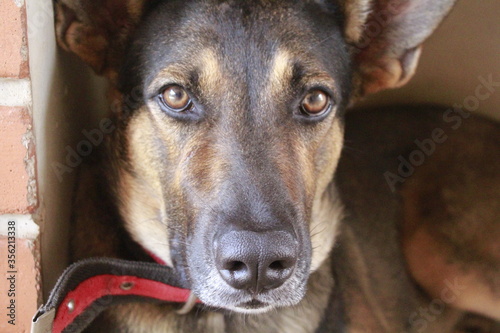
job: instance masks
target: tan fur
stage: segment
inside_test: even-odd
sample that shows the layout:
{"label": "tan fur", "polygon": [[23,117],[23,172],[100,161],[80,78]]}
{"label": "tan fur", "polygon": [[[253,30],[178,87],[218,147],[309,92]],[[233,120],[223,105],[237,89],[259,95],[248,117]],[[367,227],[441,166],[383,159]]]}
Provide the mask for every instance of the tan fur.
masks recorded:
{"label": "tan fur", "polygon": [[[283,87],[288,81],[291,76],[291,63],[290,52],[284,49],[279,49],[274,56],[273,63],[270,70],[269,85],[273,90],[278,90],[283,89]],[[273,95],[278,95],[277,93],[273,93]]]}
{"label": "tan fur", "polygon": [[[338,229],[344,214],[343,208],[335,193],[326,192],[320,197],[314,200],[312,218],[310,227],[311,239],[313,251],[311,267],[311,271],[317,270],[329,256],[336,239]],[[337,203],[332,205],[332,202]]]}
{"label": "tan fur", "polygon": [[[450,262],[450,256],[449,249],[444,246],[441,241],[434,238],[427,231],[419,229],[405,244],[405,254],[408,259],[408,265],[411,267],[414,278],[421,282],[428,292],[435,297],[442,297],[443,290],[446,290],[447,282],[456,283],[462,288],[459,295],[453,299],[452,306],[467,310],[471,309],[485,316],[500,320],[500,295],[496,290],[498,286],[492,285],[485,277],[483,272],[473,269],[474,263],[470,264],[468,269],[464,269],[463,264]],[[496,269],[496,272],[485,273],[488,275],[495,274],[499,274],[500,270]]]}
{"label": "tan fur", "polygon": [[[464,133],[469,129],[460,129],[462,135],[451,132],[445,144],[462,148],[444,149],[444,145],[436,148],[432,161],[420,167],[403,189],[405,222],[403,230],[403,243],[406,257],[415,279],[421,283],[432,296],[439,297],[440,292],[446,288],[445,281],[457,280],[465,287],[453,305],[460,308],[473,311],[500,320],[500,234],[498,201],[500,197],[500,176],[499,172],[500,163],[498,127],[480,122],[477,126],[484,137],[490,137],[489,141],[483,141],[480,136],[472,136],[464,140]],[[467,160],[458,160],[456,156],[464,156],[468,156]],[[443,169],[447,169],[447,174],[440,175]]]}
{"label": "tan fur", "polygon": [[131,142],[136,143],[130,146],[130,158],[135,165],[136,171],[146,175],[147,178],[137,179],[127,172],[121,169],[119,186],[119,190],[122,195],[120,199],[122,201],[121,210],[122,216],[126,216],[125,225],[135,240],[147,247],[147,249],[158,256],[171,266],[172,262],[170,257],[169,244],[165,240],[169,238],[166,226],[166,216],[162,208],[164,206],[162,193],[159,176],[150,165],[161,167],[149,142],[148,131],[154,131],[146,113],[140,113],[131,121],[140,124],[140,126],[130,126],[130,132]]}
{"label": "tan fur", "polygon": [[211,49],[207,48],[208,49],[201,50],[198,62],[199,62],[200,68],[202,68],[202,73],[200,79],[200,84],[205,87],[211,87],[216,90],[218,85],[222,85],[224,82],[224,76],[221,70],[217,56],[215,52]]}
{"label": "tan fur", "polygon": [[371,0],[346,0],[341,2],[344,8],[345,14],[346,12],[347,21],[345,25],[345,33],[348,41],[352,43],[358,42],[362,35],[363,31],[364,25],[367,20],[372,8]]}
{"label": "tan fur", "polygon": [[142,14],[144,8],[145,2],[144,0],[129,0],[126,4],[128,11],[129,15],[133,18],[134,22],[138,20]]}
{"label": "tan fur", "polygon": [[322,147],[318,154],[324,155],[325,159],[322,164],[317,165],[312,177],[320,177],[316,181],[316,187],[312,210],[311,223],[310,228],[313,253],[311,271],[322,265],[323,261],[327,258],[334,243],[339,223],[343,217],[343,209],[341,204],[337,197],[336,191],[327,189],[330,183],[331,185],[333,175],[336,169],[342,146],[342,141],[339,136],[343,134],[343,130],[338,123],[334,123],[330,135],[325,141],[329,143],[326,147]]}

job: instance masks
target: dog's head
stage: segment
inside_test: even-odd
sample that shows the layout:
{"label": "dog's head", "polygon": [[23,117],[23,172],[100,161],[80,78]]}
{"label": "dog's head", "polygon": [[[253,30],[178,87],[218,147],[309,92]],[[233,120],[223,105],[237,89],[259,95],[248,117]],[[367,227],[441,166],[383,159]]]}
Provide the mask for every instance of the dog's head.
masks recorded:
{"label": "dog's head", "polygon": [[309,274],[322,264],[333,244],[338,217],[329,188],[340,155],[343,134],[342,115],[352,97],[405,83],[411,76],[418,59],[420,45],[451,6],[452,1],[214,1],[154,1],[110,0],[92,3],[69,1],[58,4],[58,34],[61,45],[79,55],[98,71],[108,76],[121,96],[118,110],[119,125],[110,145],[119,153],[113,160],[119,206],[126,228],[137,242],[171,265],[191,283],[194,292],[206,305],[251,313],[297,304],[304,295]]}

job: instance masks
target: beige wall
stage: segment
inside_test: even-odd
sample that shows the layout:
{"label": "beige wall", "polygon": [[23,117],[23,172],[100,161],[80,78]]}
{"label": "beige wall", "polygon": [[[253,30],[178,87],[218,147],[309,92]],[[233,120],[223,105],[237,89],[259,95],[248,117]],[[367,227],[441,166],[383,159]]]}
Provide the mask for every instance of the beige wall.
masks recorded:
{"label": "beige wall", "polygon": [[41,229],[40,242],[43,285],[43,292],[45,299],[61,272],[68,265],[68,233],[71,203],[75,176],[77,168],[72,166],[69,172],[61,166],[67,166],[66,158],[69,149],[74,149],[82,136],[81,131],[85,128],[90,129],[95,112],[103,108],[98,105],[104,100],[104,91],[100,83],[87,67],[77,58],[59,49],[55,39],[52,0],[27,0],[29,35],[30,67],[32,79],[34,128],[37,143],[36,147],[39,196],[39,207],[37,211],[37,221]]}

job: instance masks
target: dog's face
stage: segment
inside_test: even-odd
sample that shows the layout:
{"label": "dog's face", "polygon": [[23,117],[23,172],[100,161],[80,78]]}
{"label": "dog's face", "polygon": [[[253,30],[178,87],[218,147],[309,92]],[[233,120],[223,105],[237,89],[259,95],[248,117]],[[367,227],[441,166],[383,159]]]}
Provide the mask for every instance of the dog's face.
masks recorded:
{"label": "dog's face", "polygon": [[116,112],[119,123],[110,143],[110,151],[113,155],[110,174],[126,229],[137,242],[175,268],[177,272],[190,282],[193,291],[206,305],[247,313],[257,313],[277,307],[297,304],[304,295],[309,274],[319,267],[332,247],[339,213],[328,187],[333,177],[342,146],[342,114],[350,97],[401,85],[410,79],[418,59],[420,43],[429,35],[452,5],[453,0],[375,1],[364,0],[244,1],[168,1],[106,0],[101,3],[76,0],[61,0],[57,5],[58,14],[57,31],[61,46],[78,54],[97,71],[106,75],[121,94],[120,110]]}
{"label": "dog's face", "polygon": [[140,90],[144,104],[126,111],[128,119],[122,133],[127,139],[125,148],[132,169],[121,177],[122,208],[128,230],[143,246],[169,262],[191,282],[194,293],[207,305],[243,312],[257,312],[280,306],[297,304],[303,296],[310,271],[317,268],[325,258],[330,244],[323,238],[333,239],[336,221],[327,226],[313,217],[327,186],[331,181],[342,147],[342,114],[348,97],[351,77],[348,54],[340,26],[332,13],[316,5],[306,5],[289,1],[247,5],[235,2],[206,2],[202,4],[168,3],[157,7],[145,20],[133,42],[120,79],[125,96]]}

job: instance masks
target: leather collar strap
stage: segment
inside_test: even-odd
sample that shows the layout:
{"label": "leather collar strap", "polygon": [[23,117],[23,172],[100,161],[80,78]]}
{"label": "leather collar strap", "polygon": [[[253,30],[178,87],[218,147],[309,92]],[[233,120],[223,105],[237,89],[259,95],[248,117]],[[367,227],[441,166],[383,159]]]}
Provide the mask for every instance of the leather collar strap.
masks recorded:
{"label": "leather collar strap", "polygon": [[54,333],[81,332],[103,311],[110,306],[121,303],[135,301],[156,301],[186,303],[191,292],[183,283],[177,279],[172,268],[155,263],[151,263],[103,258],[81,260],[73,264],[64,271],[52,291],[46,304],[41,306],[34,316],[31,331],[33,333]]}

